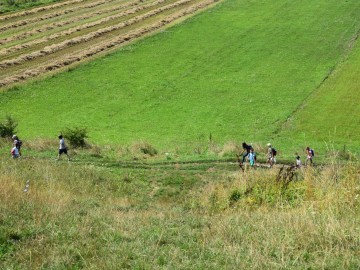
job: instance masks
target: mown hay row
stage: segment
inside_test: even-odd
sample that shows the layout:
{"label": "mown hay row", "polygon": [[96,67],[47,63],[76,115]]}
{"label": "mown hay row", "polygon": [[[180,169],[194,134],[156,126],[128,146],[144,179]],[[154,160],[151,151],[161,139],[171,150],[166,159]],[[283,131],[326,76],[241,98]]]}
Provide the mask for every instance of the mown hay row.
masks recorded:
{"label": "mown hay row", "polygon": [[[96,38],[100,37],[111,32],[142,21],[146,19],[154,16],[160,13],[178,6],[184,4],[191,2],[191,0],[180,0],[180,1],[158,8],[147,13],[133,18],[127,21],[95,31],[85,35],[67,40],[60,43],[51,45],[46,47],[41,50],[30,53],[19,57],[14,59],[6,60],[0,62],[0,69],[4,69],[8,67],[21,64],[27,61],[32,60],[39,57],[48,55],[56,52],[70,46],[89,41]],[[157,0],[162,1],[164,0]]]}
{"label": "mown hay row", "polygon": [[56,70],[78,62],[82,61],[99,53],[124,44],[125,43],[150,33],[159,29],[183,17],[193,13],[219,1],[220,0],[208,0],[197,4],[185,9],[163,19],[159,22],[153,24],[131,32],[123,36],[115,38],[110,41],[92,48],[86,51],[83,51],[76,55],[63,56],[62,59],[50,64],[39,67],[35,69],[29,70],[21,74],[15,75],[4,79],[0,81],[0,87],[6,86],[10,84],[22,81],[32,77],[38,76],[44,73]]}
{"label": "mown hay row", "polygon": [[33,14],[40,12],[58,8],[68,5],[79,3],[80,3],[86,0],[71,0],[67,1],[63,1],[65,2],[58,3],[51,5],[35,8],[28,10],[15,13],[7,15],[1,16],[0,17],[0,21],[2,21],[18,17],[20,17]]}
{"label": "mown hay row", "polygon": [[101,19],[97,21],[78,26],[46,37],[35,40],[4,49],[0,50],[0,56],[26,48],[56,39],[63,36],[67,36],[80,31],[86,29],[114,20],[130,15],[135,14],[140,11],[147,9],[166,2],[166,0],[159,0],[149,4],[145,5],[134,8],[118,14]]}
{"label": "mown hay row", "polygon": [[144,1],[142,0],[138,0],[136,1],[127,3],[119,6],[106,9],[102,10],[97,10],[93,12],[88,13],[85,15],[74,17],[70,20],[52,23],[39,28],[35,28],[29,31],[28,31],[15,35],[1,39],[0,40],[0,45],[7,43],[12,41],[25,39],[27,37],[34,35],[38,33],[42,33],[46,31],[52,30],[56,28],[65,26],[69,24],[84,20],[92,17],[97,15],[101,15],[123,9],[138,5]]}
{"label": "mown hay row", "polygon": [[[64,10],[47,14],[45,15],[30,19],[19,21],[0,27],[0,31],[3,31],[8,29],[15,28],[26,25],[32,23],[45,20],[64,15],[77,11],[81,7],[75,7],[71,8],[65,9]],[[84,4],[81,8],[83,9],[92,8],[111,2],[116,1],[117,0],[101,0],[96,2],[85,5]]]}

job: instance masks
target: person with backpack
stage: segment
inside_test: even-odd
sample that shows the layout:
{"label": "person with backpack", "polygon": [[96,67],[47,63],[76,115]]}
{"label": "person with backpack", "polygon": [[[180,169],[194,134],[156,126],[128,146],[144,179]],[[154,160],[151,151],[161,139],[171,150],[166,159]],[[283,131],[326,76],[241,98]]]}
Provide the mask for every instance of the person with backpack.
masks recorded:
{"label": "person with backpack", "polygon": [[63,154],[67,154],[65,155],[67,156],[69,161],[70,161],[70,156],[68,155],[67,148],[65,144],[65,141],[62,135],[60,134],[58,137],[58,138],[60,141],[58,156],[58,160],[60,160],[60,156]]}
{"label": "person with backpack", "polygon": [[22,142],[18,137],[17,135],[13,135],[12,137],[14,146],[19,150],[17,151],[19,156],[21,156],[21,150]]}
{"label": "person with backpack", "polygon": [[310,165],[314,165],[313,164],[314,150],[312,149],[308,146],[307,148],[306,146],[306,152],[307,158],[305,164],[306,165],[308,165],[310,162]]}
{"label": "person with backpack", "polygon": [[267,154],[267,161],[269,164],[270,169],[276,162],[276,156],[277,152],[275,148],[272,147],[270,143],[268,143],[267,146],[268,147]]}
{"label": "person with backpack", "polygon": [[[246,157],[250,154],[250,150],[253,149],[251,145],[246,144],[246,142],[243,142],[242,145],[243,150],[242,151],[240,154],[241,155],[243,155],[242,162],[243,164],[245,161]],[[256,162],[255,154],[254,152],[254,157]]]}

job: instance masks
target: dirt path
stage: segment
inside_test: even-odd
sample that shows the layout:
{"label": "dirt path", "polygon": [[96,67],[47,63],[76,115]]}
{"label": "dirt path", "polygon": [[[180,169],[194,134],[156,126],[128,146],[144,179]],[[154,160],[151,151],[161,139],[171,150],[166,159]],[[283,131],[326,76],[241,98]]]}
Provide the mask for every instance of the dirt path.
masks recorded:
{"label": "dirt path", "polygon": [[104,53],[166,27],[181,19],[218,2],[218,0],[134,0],[130,1],[118,0],[73,0],[4,16],[0,16],[0,22],[7,22],[0,25],[0,88],[50,72],[56,71]]}

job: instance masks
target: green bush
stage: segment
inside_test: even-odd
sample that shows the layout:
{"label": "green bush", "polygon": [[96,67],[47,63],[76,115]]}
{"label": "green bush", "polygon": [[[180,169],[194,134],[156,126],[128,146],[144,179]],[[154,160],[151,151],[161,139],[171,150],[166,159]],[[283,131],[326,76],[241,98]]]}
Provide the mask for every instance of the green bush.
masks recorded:
{"label": "green bush", "polygon": [[15,5],[15,0],[6,0],[6,3],[11,6],[14,5]]}
{"label": "green bush", "polygon": [[11,138],[12,136],[12,135],[16,133],[16,128],[18,124],[17,123],[11,116],[6,116],[6,118],[4,122],[0,123],[0,137],[5,138]]}
{"label": "green bush", "polygon": [[85,139],[88,138],[87,131],[85,128],[76,128],[72,129],[68,128],[63,132],[62,131],[63,136],[69,141],[70,145],[74,148],[82,147],[86,147],[87,145]]}
{"label": "green bush", "polygon": [[238,190],[233,190],[231,194],[230,193],[229,201],[229,205],[231,206],[236,202],[240,200],[241,196],[241,192]]}

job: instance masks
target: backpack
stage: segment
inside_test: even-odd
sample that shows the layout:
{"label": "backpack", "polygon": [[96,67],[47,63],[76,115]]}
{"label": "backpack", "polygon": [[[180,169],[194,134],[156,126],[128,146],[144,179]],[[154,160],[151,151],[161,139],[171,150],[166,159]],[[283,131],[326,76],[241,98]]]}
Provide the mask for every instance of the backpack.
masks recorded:
{"label": "backpack", "polygon": [[275,148],[272,148],[272,152],[273,156],[276,156],[277,154],[277,152]]}
{"label": "backpack", "polygon": [[310,151],[313,157],[315,156],[314,151],[313,149],[310,149]]}

